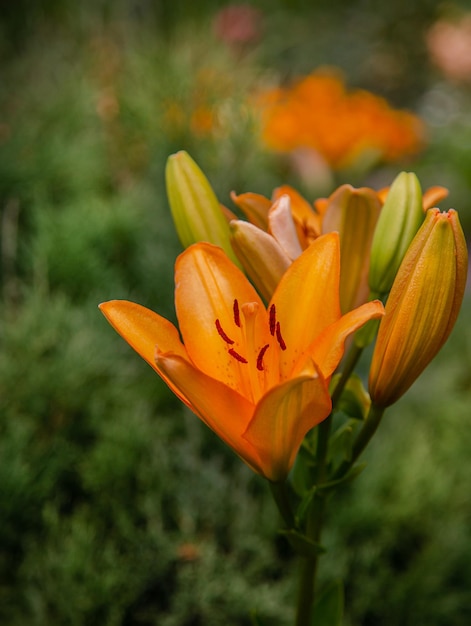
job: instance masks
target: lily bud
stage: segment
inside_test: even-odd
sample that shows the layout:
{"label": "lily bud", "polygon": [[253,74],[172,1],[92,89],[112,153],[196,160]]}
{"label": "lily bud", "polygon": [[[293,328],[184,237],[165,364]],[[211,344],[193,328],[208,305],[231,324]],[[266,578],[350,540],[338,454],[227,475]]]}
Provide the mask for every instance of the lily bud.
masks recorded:
{"label": "lily bud", "polygon": [[220,206],[219,202],[207,178],[193,159],[183,150],[169,157],[166,167],[166,180],[167,194],[175,226],[180,240],[185,249],[194,243],[204,241],[220,246],[232,260],[238,264],[230,243],[230,235],[229,226]]}
{"label": "lily bud", "polygon": [[267,303],[271,298],[281,278],[292,262],[274,237],[249,222],[238,220],[230,221],[231,241],[235,253],[247,275]]}
{"label": "lily bud", "polygon": [[366,188],[357,189],[347,184],[338,188],[328,199],[322,226],[322,233],[339,231],[341,253],[340,296],[341,309],[344,314],[368,300],[368,274],[371,248],[373,236],[381,208],[381,203],[377,195],[372,189]]}
{"label": "lily bud", "polygon": [[436,209],[430,209],[422,226],[410,246],[398,272],[385,307],[385,315],[381,322],[370,370],[369,389],[372,400],[378,407],[386,407],[397,401],[413,383],[438,352],[448,338],[457,318],[465,290],[467,271],[467,247],[457,212],[453,210],[443,213]]}
{"label": "lily bud", "polygon": [[414,173],[401,172],[396,178],[390,188],[380,215],[372,242],[369,276],[369,287],[373,297],[384,297],[389,293],[400,265],[408,248],[424,219],[422,199],[422,193],[419,181]]}

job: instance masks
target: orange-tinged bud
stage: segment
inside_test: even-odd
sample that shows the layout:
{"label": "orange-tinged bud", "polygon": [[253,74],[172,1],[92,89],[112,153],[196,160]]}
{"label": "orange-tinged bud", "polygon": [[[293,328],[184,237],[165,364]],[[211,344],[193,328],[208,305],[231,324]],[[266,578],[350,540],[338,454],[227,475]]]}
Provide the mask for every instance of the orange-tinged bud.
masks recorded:
{"label": "orange-tinged bud", "polygon": [[339,232],[341,252],[340,297],[341,309],[344,314],[368,300],[368,275],[371,245],[374,232],[381,208],[381,203],[376,193],[368,188],[361,188],[357,189],[347,184],[338,188],[328,199],[322,226],[322,233],[335,231]]}
{"label": "orange-tinged bud", "polygon": [[169,157],[166,167],[166,184],[168,198],[173,218],[178,235],[183,247],[187,248],[194,243],[204,241],[220,246],[232,260],[238,264],[230,243],[230,235],[229,226],[215,194],[207,178],[193,159],[183,150]]}
{"label": "orange-tinged bud", "polygon": [[373,297],[385,297],[390,290],[400,265],[408,248],[424,219],[422,199],[422,193],[419,181],[414,173],[401,172],[393,182],[389,190],[377,224],[372,243],[369,277],[369,285]]}
{"label": "orange-tinged bud", "polygon": [[232,245],[237,257],[246,273],[264,299],[269,302],[281,278],[292,262],[274,237],[252,224],[241,220],[233,220],[230,224]]}
{"label": "orange-tinged bud", "polygon": [[443,213],[436,209],[430,209],[422,226],[409,247],[395,279],[385,309],[385,315],[381,322],[370,370],[369,387],[371,397],[375,405],[384,408],[396,402],[408,389],[435,356],[447,339],[457,318],[465,290],[467,271],[467,249],[457,212],[453,210]]}

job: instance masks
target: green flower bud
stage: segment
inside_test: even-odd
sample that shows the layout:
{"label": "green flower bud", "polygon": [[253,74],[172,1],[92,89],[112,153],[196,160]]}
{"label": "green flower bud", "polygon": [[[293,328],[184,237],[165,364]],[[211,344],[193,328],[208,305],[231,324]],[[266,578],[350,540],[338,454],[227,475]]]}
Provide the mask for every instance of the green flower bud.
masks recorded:
{"label": "green flower bud", "polygon": [[229,225],[222,211],[218,200],[207,178],[193,159],[184,150],[168,157],[166,168],[166,180],[167,194],[175,226],[180,240],[184,248],[201,241],[212,243],[221,247],[233,262],[238,263],[231,246]]}
{"label": "green flower bud", "polygon": [[414,173],[401,172],[396,178],[390,188],[376,227],[372,244],[369,277],[369,287],[373,297],[384,297],[389,293],[402,260],[411,242],[424,220],[422,193],[419,181]]}

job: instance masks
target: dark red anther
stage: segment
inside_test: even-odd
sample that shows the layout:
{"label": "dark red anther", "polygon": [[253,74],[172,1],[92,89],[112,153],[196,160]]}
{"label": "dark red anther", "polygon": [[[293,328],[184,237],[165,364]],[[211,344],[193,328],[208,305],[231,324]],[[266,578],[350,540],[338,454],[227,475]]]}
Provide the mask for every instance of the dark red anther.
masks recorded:
{"label": "dark red anther", "polygon": [[234,322],[236,326],[240,327],[240,315],[238,301],[237,299],[234,299],[233,308]]}
{"label": "dark red anther", "polygon": [[220,323],[219,319],[215,319],[215,323],[218,333],[224,341],[230,345],[234,344],[234,342],[224,331]]}
{"label": "dark red anther", "polygon": [[275,334],[276,328],[276,309],[275,304],[270,305],[269,316],[269,329],[272,336],[276,335]]}
{"label": "dark red anther", "polygon": [[284,350],[286,350],[286,344],[281,334],[280,324],[278,321],[276,324],[276,337],[281,349]]}
{"label": "dark red anther", "polygon": [[247,364],[248,362],[245,358],[238,353],[232,348],[228,350],[228,353],[238,361],[242,363]]}
{"label": "dark red anther", "polygon": [[261,349],[257,357],[257,363],[256,365],[258,370],[263,371],[264,369],[263,362],[263,358],[267,349],[268,349],[269,345],[270,344],[265,344]]}

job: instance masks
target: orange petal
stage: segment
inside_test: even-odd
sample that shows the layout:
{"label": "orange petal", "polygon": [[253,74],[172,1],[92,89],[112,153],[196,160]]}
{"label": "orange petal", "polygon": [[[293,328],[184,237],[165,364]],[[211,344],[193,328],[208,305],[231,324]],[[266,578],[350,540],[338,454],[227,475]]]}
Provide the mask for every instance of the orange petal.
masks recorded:
{"label": "orange petal", "polygon": [[326,378],[330,377],[342,358],[344,351],[344,345],[345,341],[351,333],[357,330],[371,319],[376,319],[384,316],[384,308],[381,302],[377,300],[365,304],[349,312],[324,330],[322,334],[315,340],[308,351],[313,360],[317,363],[324,377]]}
{"label": "orange petal", "polygon": [[277,319],[280,323],[281,334],[286,345],[281,365],[282,375],[287,376],[317,336],[326,328],[340,318],[339,289],[340,259],[338,233],[329,233],[316,239],[288,269],[278,285],[272,300],[275,305]]}
{"label": "orange petal", "polygon": [[440,186],[433,186],[425,191],[423,195],[423,207],[425,211],[436,206],[440,201],[444,199],[449,195],[449,191],[447,188]]}
{"label": "orange petal", "polygon": [[254,415],[244,435],[245,439],[252,444],[259,454],[263,475],[273,482],[282,480],[286,477],[292,466],[299,448],[307,432],[327,417],[331,409],[331,401],[326,384],[321,375],[313,377],[305,376],[290,380],[272,389],[262,398],[257,407]]}
{"label": "orange petal", "polygon": [[[265,309],[260,297],[244,275],[228,258],[220,248],[206,243],[199,243],[190,247],[177,258],[175,273],[175,304],[180,329],[189,357],[195,365],[209,376],[226,384],[235,389],[240,388],[240,372],[241,364],[228,354],[229,347],[240,353],[245,347],[241,328],[237,324],[236,315],[234,311],[234,301],[238,300],[239,312],[243,304],[253,302],[258,304],[261,313],[255,321],[255,336],[262,339],[268,332],[266,321]],[[229,344],[227,338],[234,343]]]}
{"label": "orange petal", "polygon": [[272,204],[270,200],[260,194],[249,192],[238,195],[234,192],[231,192],[231,200],[243,211],[247,218],[251,223],[265,231],[268,229],[268,212]]}
{"label": "orange petal", "polygon": [[229,223],[233,220],[238,220],[237,215],[224,205],[221,202],[219,205],[222,212],[227,222]]}
{"label": "orange petal", "polygon": [[260,473],[257,455],[250,443],[245,440],[242,436],[253,414],[255,406],[234,390],[201,372],[185,359],[178,355],[157,352],[155,358],[158,368],[171,380],[174,387],[178,388],[187,399],[191,410],[247,463],[251,468]]}
{"label": "orange petal", "polygon": [[158,367],[155,362],[154,358],[156,347],[165,352],[169,351],[180,356],[184,359],[188,359],[187,353],[180,339],[178,331],[173,324],[156,313],[138,304],[122,300],[114,300],[100,304],[99,308],[113,327],[129,344],[164,380],[178,397],[187,404],[189,404],[179,391]]}

